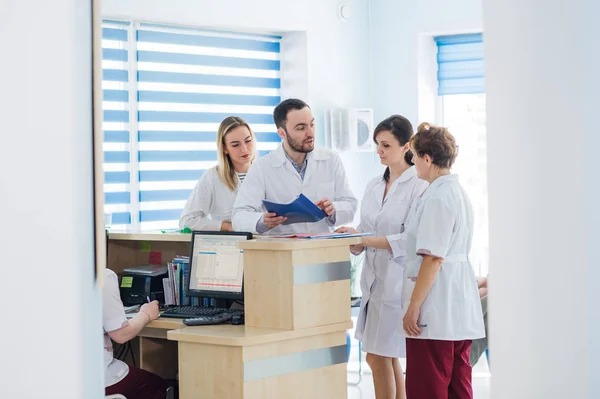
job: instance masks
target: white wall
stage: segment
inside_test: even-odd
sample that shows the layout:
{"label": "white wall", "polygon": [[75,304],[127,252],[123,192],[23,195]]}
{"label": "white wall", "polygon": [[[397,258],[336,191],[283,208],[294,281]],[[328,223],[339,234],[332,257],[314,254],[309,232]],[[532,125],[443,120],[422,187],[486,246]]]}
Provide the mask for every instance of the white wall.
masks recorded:
{"label": "white wall", "polygon": [[[324,108],[344,108],[348,107],[371,108],[369,41],[369,13],[367,0],[350,1],[351,12],[349,20],[344,22],[337,18],[337,7],[340,2],[336,0],[311,0],[311,25],[307,32],[308,44],[308,66],[309,102],[314,111],[319,132],[324,132]],[[358,153],[350,152],[341,154],[352,190],[358,199],[362,198],[367,181],[381,171],[379,160],[375,160],[375,153]],[[359,211],[356,212],[355,223],[359,222]],[[324,143],[323,138],[319,142]]]}
{"label": "white wall", "polygon": [[600,178],[597,159],[600,137],[597,132],[600,54],[596,51],[600,28],[596,20],[600,12],[600,2],[584,0],[572,1],[567,4],[560,0],[484,0],[488,150],[491,280],[490,314],[492,359],[492,395],[494,399],[515,398],[600,398],[599,298],[598,262]]}
{"label": "white wall", "polygon": [[3,260],[0,292],[2,327],[0,334],[0,391],[3,398],[38,398],[92,399],[104,397],[100,294],[93,281],[92,191],[91,48],[91,3],[77,0],[35,1],[3,0],[0,4],[0,47],[3,53],[0,69],[0,130],[3,141],[0,147],[0,207],[2,211],[2,227],[0,231],[0,251]]}
{"label": "white wall", "polygon": [[[292,75],[282,76],[282,97],[296,96],[305,100],[311,107],[316,118],[318,143],[324,144],[324,109],[331,107],[372,107],[369,77],[369,40],[368,27],[369,20],[367,0],[350,0],[352,16],[347,22],[341,21],[337,16],[338,0],[311,0],[305,1],[283,0],[227,1],[195,0],[103,0],[103,16],[108,17],[134,18],[138,20],[251,32],[278,33],[288,34],[282,45],[282,58],[284,68]],[[365,182],[380,170],[379,161],[375,162],[373,154],[342,154],[352,188],[359,199],[363,194]],[[295,82],[290,85],[291,78]]]}
{"label": "white wall", "polygon": [[275,0],[262,0],[256,1],[234,0],[213,1],[209,0],[103,0],[103,16],[110,17],[135,18],[144,22],[159,22],[194,27],[202,27],[250,32],[266,33],[284,31],[305,30],[309,24],[309,8],[305,1]]}
{"label": "white wall", "polygon": [[[436,60],[431,56],[435,54],[435,47],[429,38],[439,35],[483,31],[481,0],[456,0],[452,1],[442,0],[371,0],[372,40],[373,103],[376,120],[380,120],[394,113],[398,113],[408,117],[415,126],[425,118],[432,119],[434,113],[435,71],[430,64]],[[423,70],[428,70],[428,77],[423,76]]]}

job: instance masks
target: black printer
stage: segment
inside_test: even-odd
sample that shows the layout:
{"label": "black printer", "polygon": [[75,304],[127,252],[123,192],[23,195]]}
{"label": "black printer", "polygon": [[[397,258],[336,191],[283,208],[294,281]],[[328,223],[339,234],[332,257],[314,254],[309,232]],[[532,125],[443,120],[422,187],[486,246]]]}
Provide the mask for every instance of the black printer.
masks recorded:
{"label": "black printer", "polygon": [[163,283],[163,279],[168,277],[167,267],[158,265],[144,265],[134,267],[126,268],[120,278],[119,284],[121,300],[125,306],[139,305],[148,302],[148,297],[151,301],[156,300],[163,305],[165,301]]}

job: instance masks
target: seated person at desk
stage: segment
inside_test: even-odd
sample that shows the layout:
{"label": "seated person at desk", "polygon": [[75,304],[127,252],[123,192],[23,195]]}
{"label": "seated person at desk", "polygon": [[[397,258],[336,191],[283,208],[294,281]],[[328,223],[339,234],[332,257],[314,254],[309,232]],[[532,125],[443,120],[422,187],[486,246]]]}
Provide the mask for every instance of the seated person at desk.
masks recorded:
{"label": "seated person at desk", "polygon": [[105,269],[105,280],[102,297],[103,315],[105,380],[105,395],[122,394],[128,399],[162,399],[166,398],[167,385],[161,377],[141,369],[130,367],[122,361],[113,358],[113,348],[111,339],[120,344],[124,344],[135,337],[143,328],[153,320],[157,319],[159,314],[158,302],[155,301],[141,305],[139,313],[132,319],[127,321],[120,296],[117,275],[109,269]]}
{"label": "seated person at desk", "polygon": [[[353,220],[357,205],[357,200],[350,190],[343,165],[338,155],[329,149],[315,148],[314,120],[311,109],[304,101],[297,99],[287,99],[276,107],[273,115],[278,134],[282,140],[282,146],[256,161],[249,171],[235,201],[232,220],[234,230],[252,232],[261,234],[267,232],[276,234],[295,233],[319,233],[332,231],[334,226],[348,223]],[[279,203],[291,203],[301,192],[328,216],[315,223],[299,223],[284,225],[285,217],[266,212],[262,201],[267,200]]]}
{"label": "seated person at desk", "polygon": [[234,116],[229,116],[222,121],[217,132],[216,142],[218,151],[218,165],[206,171],[201,177],[189,197],[182,213],[179,224],[181,229],[188,228],[192,230],[215,231],[232,231],[231,216],[233,205],[239,188],[256,156],[256,143],[254,134],[244,119]]}

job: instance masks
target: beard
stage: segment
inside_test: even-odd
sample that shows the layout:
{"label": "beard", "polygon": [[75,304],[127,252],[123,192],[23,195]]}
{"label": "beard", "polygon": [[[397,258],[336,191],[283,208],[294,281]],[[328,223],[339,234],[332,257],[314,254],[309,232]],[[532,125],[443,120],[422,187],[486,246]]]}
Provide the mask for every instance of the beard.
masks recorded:
{"label": "beard", "polygon": [[[291,138],[287,131],[286,132],[286,140],[290,148],[295,151],[299,153],[309,153],[313,151],[314,149],[314,138],[306,139],[302,141],[297,141]],[[307,140],[313,140],[311,144],[307,144]]]}

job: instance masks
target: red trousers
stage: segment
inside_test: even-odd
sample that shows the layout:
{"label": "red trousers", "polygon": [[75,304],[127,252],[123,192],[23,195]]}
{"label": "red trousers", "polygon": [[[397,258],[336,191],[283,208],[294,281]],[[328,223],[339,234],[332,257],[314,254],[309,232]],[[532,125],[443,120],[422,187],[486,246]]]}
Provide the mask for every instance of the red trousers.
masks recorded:
{"label": "red trousers", "polygon": [[164,380],[158,376],[142,369],[129,367],[129,372],[124,379],[115,384],[105,388],[105,395],[118,394],[122,394],[128,399],[165,399],[167,386]]}
{"label": "red trousers", "polygon": [[473,394],[471,381],[472,369],[469,360],[471,340],[461,341],[448,341],[406,338],[407,357],[406,374],[406,387],[407,399],[473,399]]}

